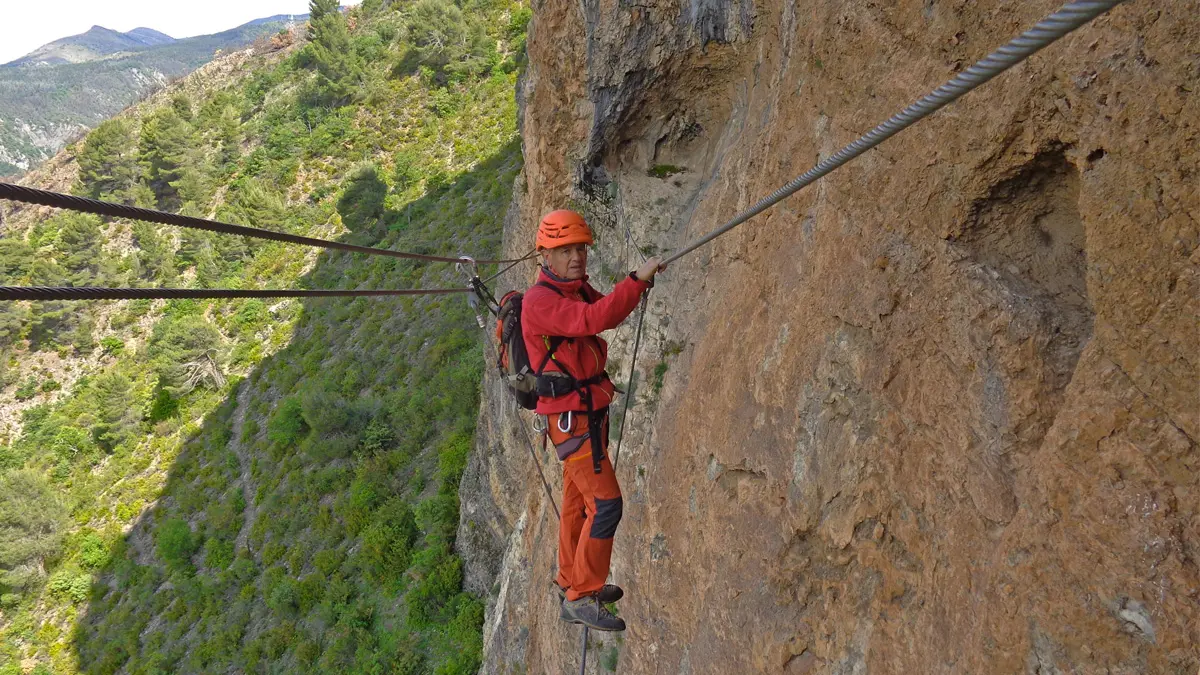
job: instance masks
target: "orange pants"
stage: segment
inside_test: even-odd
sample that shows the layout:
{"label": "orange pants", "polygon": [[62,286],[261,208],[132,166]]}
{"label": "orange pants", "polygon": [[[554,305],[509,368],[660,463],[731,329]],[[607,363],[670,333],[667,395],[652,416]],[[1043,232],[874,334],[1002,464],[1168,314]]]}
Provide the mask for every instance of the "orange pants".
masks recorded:
{"label": "orange pants", "polygon": [[[563,492],[560,523],[557,584],[567,590],[567,600],[574,600],[596,593],[603,587],[609,574],[614,535],[622,515],[622,494],[607,454],[607,421],[603,441],[606,454],[601,463],[601,474],[594,471],[590,439],[586,439],[563,462]],[[557,446],[581,437],[588,432],[587,413],[574,414],[570,432],[561,432],[557,413],[548,416],[550,440]]]}

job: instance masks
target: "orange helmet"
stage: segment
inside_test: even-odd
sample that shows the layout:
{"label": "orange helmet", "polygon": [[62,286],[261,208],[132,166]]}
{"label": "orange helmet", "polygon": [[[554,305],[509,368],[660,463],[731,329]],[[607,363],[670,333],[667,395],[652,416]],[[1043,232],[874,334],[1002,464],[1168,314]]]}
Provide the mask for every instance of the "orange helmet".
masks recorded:
{"label": "orange helmet", "polygon": [[536,246],[537,250],[553,248],[579,243],[590,245],[594,243],[591,231],[584,219],[579,213],[569,210],[556,210],[546,215],[539,226],[536,238]]}

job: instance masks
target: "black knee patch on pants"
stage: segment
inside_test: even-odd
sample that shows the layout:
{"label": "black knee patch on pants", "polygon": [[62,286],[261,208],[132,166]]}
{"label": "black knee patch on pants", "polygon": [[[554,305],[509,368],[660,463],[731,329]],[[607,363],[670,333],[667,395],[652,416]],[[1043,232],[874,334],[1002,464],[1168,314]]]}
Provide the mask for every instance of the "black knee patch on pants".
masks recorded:
{"label": "black knee patch on pants", "polygon": [[596,539],[609,539],[613,538],[618,525],[621,519],[623,510],[623,504],[621,496],[614,499],[595,499],[596,507],[596,514],[590,532],[590,537]]}

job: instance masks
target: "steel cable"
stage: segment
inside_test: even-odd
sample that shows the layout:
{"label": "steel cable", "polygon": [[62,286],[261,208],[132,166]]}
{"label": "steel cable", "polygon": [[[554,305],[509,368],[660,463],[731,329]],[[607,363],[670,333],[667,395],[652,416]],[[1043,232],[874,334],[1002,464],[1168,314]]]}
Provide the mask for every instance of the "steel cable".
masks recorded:
{"label": "steel cable", "polygon": [[257,290],[227,289],[132,288],[76,287],[18,287],[2,286],[0,290],[0,301],[30,300],[35,301],[151,299],[217,299],[240,298],[296,298],[319,297],[374,297],[432,295],[468,293],[471,289],[463,288],[384,290],[311,290],[279,289]]}
{"label": "steel cable", "polygon": [[612,465],[615,472],[619,459],[619,453],[623,443],[625,426],[629,411],[631,399],[634,395],[634,376],[636,372],[636,360],[641,340],[643,324],[649,297],[647,292],[642,298],[640,311],[635,336],[635,340],[632,352],[630,371],[623,403],[623,410],[619,428],[617,442],[613,456]]}
{"label": "steel cable", "polygon": [[714,231],[688,244],[665,260],[664,265],[677,260],[732,229],[838,168],[1003,72],[1045,47],[1126,0],[1082,0],[1067,4],[1022,34],[906,108],[798,177],[780,188]]}
{"label": "steel cable", "polygon": [[[447,257],[413,253],[356,245],[215,221],[48,191],[4,182],[0,182],[0,199],[23,202],[117,218],[124,218],[214,232],[350,252],[432,262],[462,263],[462,257]],[[478,264],[505,264],[517,262],[514,258],[493,260],[474,260]]]}
{"label": "steel cable", "polygon": [[[521,428],[521,434],[525,440],[549,501],[553,509],[557,519],[561,519],[560,511],[548,481],[544,472],[534,444],[529,435],[528,425],[517,410],[518,423]],[[487,346],[489,359],[497,364],[499,360],[498,347],[493,347],[490,333],[484,329],[484,341]],[[543,437],[543,453],[545,450],[545,445],[548,435],[548,431]]]}
{"label": "steel cable", "polygon": [[482,280],[482,283],[486,284],[495,280],[521,263],[533,259],[537,257],[538,253],[534,251],[525,256],[515,260],[506,267],[485,279]]}

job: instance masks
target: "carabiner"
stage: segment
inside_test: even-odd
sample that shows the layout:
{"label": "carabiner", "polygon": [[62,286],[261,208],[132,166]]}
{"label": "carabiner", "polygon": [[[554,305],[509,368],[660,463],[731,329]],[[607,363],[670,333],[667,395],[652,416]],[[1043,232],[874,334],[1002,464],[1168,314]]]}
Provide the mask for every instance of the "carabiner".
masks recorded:
{"label": "carabiner", "polygon": [[[570,434],[573,429],[573,411],[568,411],[565,413],[560,413],[558,417],[556,426],[561,433]],[[566,427],[564,428],[563,424],[564,418],[566,421]]]}
{"label": "carabiner", "polygon": [[463,255],[459,255],[460,262],[456,263],[456,269],[463,274],[469,282],[474,278],[478,278],[478,273],[477,264],[475,260],[469,256]]}

